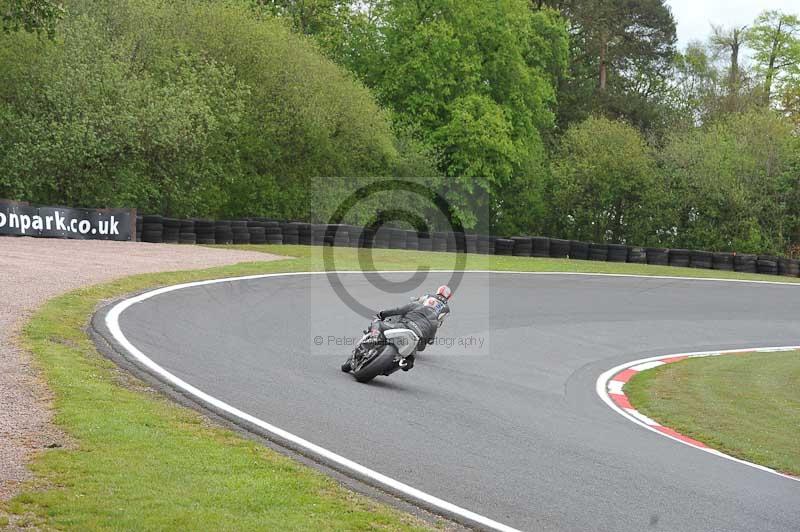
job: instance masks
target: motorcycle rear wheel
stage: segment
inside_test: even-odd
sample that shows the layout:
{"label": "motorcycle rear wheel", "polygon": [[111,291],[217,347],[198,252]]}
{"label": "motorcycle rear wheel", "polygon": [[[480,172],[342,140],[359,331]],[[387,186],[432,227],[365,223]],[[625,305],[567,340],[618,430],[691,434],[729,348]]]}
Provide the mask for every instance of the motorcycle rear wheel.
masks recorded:
{"label": "motorcycle rear wheel", "polygon": [[397,352],[396,348],[392,345],[386,345],[381,352],[365,364],[353,370],[353,374],[358,382],[365,383],[370,381],[377,376],[389,371],[395,363],[394,359]]}

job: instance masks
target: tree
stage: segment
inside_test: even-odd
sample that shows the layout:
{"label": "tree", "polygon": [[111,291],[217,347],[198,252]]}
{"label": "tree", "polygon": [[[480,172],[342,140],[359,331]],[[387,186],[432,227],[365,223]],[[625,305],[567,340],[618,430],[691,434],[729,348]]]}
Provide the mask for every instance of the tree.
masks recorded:
{"label": "tree", "polygon": [[662,173],[667,181],[672,214],[671,239],[663,242],[667,245],[701,249],[764,253],[782,253],[797,236],[797,206],[800,154],[798,138],[792,134],[792,126],[785,118],[772,111],[755,108],[745,113],[733,113],[704,126],[672,134],[661,154]]}
{"label": "tree", "polygon": [[553,163],[552,179],[548,196],[551,200],[551,227],[554,235],[597,242],[612,242],[645,244],[652,240],[655,233],[653,217],[655,211],[654,206],[659,194],[660,185],[655,175],[655,160],[651,151],[638,131],[624,122],[600,117],[590,117],[582,123],[572,126],[561,139],[561,145]]}
{"label": "tree", "polygon": [[562,127],[597,112],[616,117],[622,117],[644,129],[655,127],[660,120],[659,100],[668,90],[667,78],[675,51],[676,31],[674,19],[664,0],[559,0],[537,3],[538,7],[545,4],[560,10],[568,20],[570,29],[571,60],[569,76],[563,80],[559,89],[560,114],[559,122]]}
{"label": "tree", "polygon": [[763,81],[764,100],[768,104],[772,103],[773,89],[776,84],[780,87],[790,79],[800,73],[800,19],[794,15],[789,15],[776,11],[765,11],[759,15],[754,24],[746,33],[746,43],[754,51],[753,58],[757,65],[758,72]]}
{"label": "tree", "polygon": [[213,2],[171,2],[159,0],[70,0],[69,14],[59,26],[59,39],[49,42],[21,32],[0,37],[0,197],[79,206],[135,206],[146,211],[182,216],[267,216],[298,219],[308,217],[311,181],[329,176],[388,176],[423,168],[416,145],[400,141],[392,132],[390,121],[365,87],[320,53],[316,46],[272,18],[256,16],[244,6]]}
{"label": "tree", "polygon": [[64,14],[62,3],[56,0],[0,0],[0,18],[3,32],[8,33],[24,30],[28,32],[46,33],[51,39],[54,35],[57,22]]}
{"label": "tree", "polygon": [[[439,154],[439,169],[446,177],[446,196],[459,210],[475,213],[493,209],[500,197],[500,191],[516,178],[535,179],[545,165],[544,137],[553,129],[556,80],[565,67],[567,58],[567,35],[563,20],[552,10],[532,11],[526,0],[502,0],[490,2],[479,0],[373,0],[352,11],[336,55],[376,92],[381,103],[392,110],[396,123],[415,127],[423,142]],[[475,199],[487,195],[490,202],[476,203]]]}

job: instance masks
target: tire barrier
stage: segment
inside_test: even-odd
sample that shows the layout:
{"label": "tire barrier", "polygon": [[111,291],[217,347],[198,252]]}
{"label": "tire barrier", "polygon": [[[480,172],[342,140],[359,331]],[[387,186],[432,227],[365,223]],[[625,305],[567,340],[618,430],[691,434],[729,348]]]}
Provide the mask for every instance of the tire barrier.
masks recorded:
{"label": "tire barrier", "polygon": [[171,218],[163,218],[163,243],[179,243],[181,222],[179,219]]}
{"label": "tire barrier", "polygon": [[197,244],[197,239],[195,225],[195,220],[179,220],[179,226],[178,243],[183,244]]}
{"label": "tire barrier", "polygon": [[420,232],[418,235],[418,251],[432,251],[433,242],[431,233],[427,232]]}
{"label": "tire barrier", "polygon": [[250,244],[250,235],[248,231],[247,221],[243,220],[238,220],[234,221],[230,221],[233,243],[236,244]]}
{"label": "tire barrier", "polygon": [[716,270],[729,271],[734,271],[734,253],[718,252],[712,253],[712,268]]}
{"label": "tire barrier", "polygon": [[749,254],[737,254],[734,258],[734,269],[736,272],[749,273],[757,273],[757,256]]}
{"label": "tire barrier", "polygon": [[216,244],[215,235],[215,226],[213,220],[197,219],[199,220],[195,220],[195,226],[196,242],[199,244]]}
{"label": "tire barrier", "polygon": [[691,250],[689,255],[690,259],[689,267],[693,268],[712,269],[713,261],[713,255],[711,252],[695,250]]}
{"label": "tire barrier", "polygon": [[689,258],[689,250],[685,249],[669,249],[669,265],[676,267],[688,267],[690,259]]}
{"label": "tire barrier", "polygon": [[277,221],[268,221],[264,222],[265,234],[265,244],[283,244],[283,236],[281,228]]}
{"label": "tire barrier", "polygon": [[478,235],[474,234],[465,234],[465,252],[469,254],[473,254],[477,253],[477,245]]}
{"label": "tire barrier", "polygon": [[510,238],[513,242],[513,246],[512,255],[517,256],[530,257],[532,253],[532,239],[529,237],[524,237],[517,236]]}
{"label": "tire barrier", "polygon": [[626,262],[628,255],[628,249],[626,245],[618,244],[608,244],[608,262]]}
{"label": "tire barrier", "polygon": [[325,235],[327,231],[327,224],[313,224],[311,228],[312,230],[312,235],[311,244],[314,245],[320,245],[320,246],[324,244]]}
{"label": "tire barrier", "polygon": [[489,235],[477,235],[476,244],[477,253],[486,255],[487,254],[494,254],[494,242]]}
{"label": "tire barrier", "polygon": [[532,255],[534,257],[550,257],[550,252],[549,250],[550,246],[550,238],[546,237],[542,237],[534,236],[532,239],[533,248]]}
{"label": "tire barrier", "polygon": [[410,250],[414,250],[414,251],[419,249],[419,240],[418,233],[414,230],[406,231],[406,245],[405,249]]}
{"label": "tire barrier", "polygon": [[631,263],[719,270],[796,277],[800,277],[800,260],[773,256],[697,250],[641,247],[610,243],[595,243],[538,236],[516,236],[505,238],[492,235],[455,232],[407,230],[383,225],[376,230],[345,224],[315,224],[293,221],[281,222],[267,218],[249,218],[245,220],[178,219],[152,215],[137,215],[136,220],[136,241],[156,243],[207,244],[258,244],[321,245],[341,247],[394,249],[526,257],[544,257]]}
{"label": "tire barrier", "polygon": [[774,275],[778,275],[778,258],[773,256],[758,256],[757,263],[757,273],[763,274]]}
{"label": "tire barrier", "polygon": [[658,265],[665,266],[669,265],[669,250],[664,248],[649,248],[649,247],[645,249],[646,257],[646,263],[650,265]]}
{"label": "tire barrier", "polygon": [[578,260],[589,260],[589,244],[581,241],[571,240],[570,243],[570,250],[569,254],[570,258]]}
{"label": "tire barrier", "polygon": [[139,215],[137,215],[136,220],[136,239],[137,243],[142,241],[143,220],[143,216]]}
{"label": "tire barrier", "polygon": [[164,234],[163,217],[156,215],[144,215],[142,221],[142,235],[141,239],[143,242],[156,243],[164,243]]}
{"label": "tire barrier", "polygon": [[554,239],[550,238],[550,258],[568,258],[570,249],[570,241],[562,239]]}
{"label": "tire barrier", "polygon": [[299,244],[299,224],[287,222],[280,225],[282,236],[282,243],[285,244],[295,245]]}
{"label": "tire barrier", "polygon": [[800,263],[797,259],[779,258],[778,263],[778,274],[783,276],[796,277],[800,276]]}
{"label": "tire barrier", "polygon": [[601,244],[589,243],[589,260],[598,261],[606,261],[608,258],[608,246],[605,244]]}
{"label": "tire barrier", "polygon": [[646,263],[646,254],[645,249],[641,247],[629,246],[627,250],[628,255],[627,262],[632,263],[642,264]]}
{"label": "tire barrier", "polygon": [[495,241],[495,255],[508,256],[512,255],[514,245],[514,241],[510,239],[498,238]]}
{"label": "tire barrier", "polygon": [[251,244],[266,244],[266,228],[262,226],[248,226],[249,240]]}
{"label": "tire barrier", "polygon": [[448,239],[446,233],[437,231],[432,234],[432,251],[437,252],[442,252],[447,251],[447,241]]}
{"label": "tire barrier", "polygon": [[388,244],[389,249],[405,249],[407,240],[406,239],[406,231],[400,229],[390,228],[389,231],[389,240]]}
{"label": "tire barrier", "polygon": [[230,221],[215,221],[214,226],[215,242],[218,244],[233,244],[233,236],[232,227]]}

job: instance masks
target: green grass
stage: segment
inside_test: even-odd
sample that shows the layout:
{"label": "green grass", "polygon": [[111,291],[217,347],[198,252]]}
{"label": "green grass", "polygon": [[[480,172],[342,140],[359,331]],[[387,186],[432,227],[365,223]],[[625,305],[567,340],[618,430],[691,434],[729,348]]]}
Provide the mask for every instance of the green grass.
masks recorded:
{"label": "green grass", "polygon": [[[141,275],[72,292],[46,302],[25,326],[22,338],[54,394],[55,421],[73,440],[75,445],[42,453],[31,464],[36,477],[18,497],[0,506],[0,522],[23,523],[74,530],[124,529],[371,530],[375,529],[414,530],[428,525],[342,488],[333,480],[225,429],[210,425],[198,414],[153,393],[99,354],[84,330],[98,303],[148,288],[196,280],[261,273],[318,270],[324,267],[318,248],[298,246],[247,246],[243,248],[294,256],[288,260],[248,263],[199,271]],[[481,256],[468,256],[465,267],[478,269],[712,276],[765,279],[761,276],[744,276],[722,272],[582,261]],[[441,270],[455,267],[454,254],[375,250],[367,252],[344,248],[335,250],[336,269],[413,269],[420,265]],[[372,256],[375,265],[364,266],[363,259]]]}
{"label": "green grass", "polygon": [[752,353],[690,359],[662,366],[636,374],[624,387],[631,402],[639,411],[663,424],[725,453],[794,475],[800,475],[800,352],[779,352],[775,353]]}

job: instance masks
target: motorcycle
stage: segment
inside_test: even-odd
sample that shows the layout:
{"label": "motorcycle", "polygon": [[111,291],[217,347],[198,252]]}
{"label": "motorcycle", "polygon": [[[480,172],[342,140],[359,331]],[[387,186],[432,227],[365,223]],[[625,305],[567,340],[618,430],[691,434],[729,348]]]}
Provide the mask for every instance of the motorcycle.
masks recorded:
{"label": "motorcycle", "polygon": [[420,339],[418,335],[411,330],[402,326],[399,322],[391,317],[383,320],[376,317],[365,331],[363,336],[357,343],[351,355],[341,368],[344,373],[352,372],[358,382],[365,383],[380,375],[388,376],[400,369],[408,368],[409,362],[408,357],[414,354]]}

